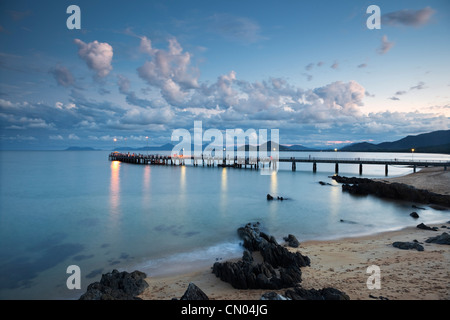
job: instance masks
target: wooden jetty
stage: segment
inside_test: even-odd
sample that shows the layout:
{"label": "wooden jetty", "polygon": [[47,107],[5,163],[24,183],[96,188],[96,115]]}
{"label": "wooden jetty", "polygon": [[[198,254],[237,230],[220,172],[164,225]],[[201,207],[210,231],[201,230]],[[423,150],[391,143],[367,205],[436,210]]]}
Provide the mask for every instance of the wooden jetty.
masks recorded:
{"label": "wooden jetty", "polygon": [[388,160],[384,159],[345,158],[321,158],[311,157],[305,158],[287,157],[274,159],[271,157],[232,157],[228,156],[224,157],[215,157],[203,155],[161,155],[150,155],[123,153],[114,152],[109,154],[109,160],[135,164],[156,165],[185,165],[187,160],[191,162],[193,166],[198,166],[200,163],[202,166],[244,168],[256,169],[266,168],[277,169],[278,162],[286,162],[291,163],[292,171],[296,171],[296,167],[297,163],[312,163],[312,168],[313,172],[317,172],[317,164],[322,163],[335,164],[335,174],[339,173],[339,164],[354,164],[359,165],[359,174],[363,175],[363,165],[385,165],[385,175],[388,176],[388,166],[403,166],[412,167],[415,173],[417,167],[442,167],[445,171],[450,164],[450,161],[440,160],[425,160],[419,159],[415,160],[395,159]]}

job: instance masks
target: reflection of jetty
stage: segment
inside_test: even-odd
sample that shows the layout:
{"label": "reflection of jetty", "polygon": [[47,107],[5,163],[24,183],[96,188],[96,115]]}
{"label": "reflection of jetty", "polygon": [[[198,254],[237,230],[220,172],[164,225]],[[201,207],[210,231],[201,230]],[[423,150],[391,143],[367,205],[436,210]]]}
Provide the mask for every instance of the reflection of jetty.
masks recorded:
{"label": "reflection of jetty", "polygon": [[310,157],[306,158],[286,157],[282,158],[262,157],[232,157],[228,156],[224,157],[216,157],[200,155],[173,155],[155,155],[129,154],[113,152],[109,156],[109,161],[118,161],[137,164],[164,165],[185,165],[187,160],[191,161],[193,166],[197,166],[200,164],[203,166],[210,166],[242,168],[258,169],[265,168],[277,169],[277,162],[287,162],[292,164],[292,171],[296,171],[296,163],[313,163],[313,172],[317,172],[317,164],[322,163],[335,164],[335,173],[339,173],[339,164],[355,164],[359,165],[359,173],[363,174],[363,165],[384,165],[386,177],[388,174],[388,166],[407,166],[413,168],[415,173],[417,167],[443,167],[445,171],[450,165],[450,161],[428,160],[416,160],[394,159],[389,160],[383,159],[343,158],[320,158]]}

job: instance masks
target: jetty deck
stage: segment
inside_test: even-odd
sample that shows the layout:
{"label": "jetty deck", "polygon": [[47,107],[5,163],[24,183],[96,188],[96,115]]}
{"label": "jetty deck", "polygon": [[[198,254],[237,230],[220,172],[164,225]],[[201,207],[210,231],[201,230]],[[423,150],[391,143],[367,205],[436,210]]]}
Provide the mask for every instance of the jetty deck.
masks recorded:
{"label": "jetty deck", "polygon": [[203,155],[161,155],[155,154],[149,155],[112,152],[107,158],[111,161],[117,161],[134,164],[155,165],[186,165],[187,161],[194,166],[210,166],[256,169],[265,168],[277,169],[278,163],[286,162],[291,163],[292,171],[296,171],[296,167],[297,163],[311,163],[313,172],[317,172],[317,164],[324,163],[335,164],[335,174],[339,173],[339,164],[354,164],[359,165],[359,174],[362,175],[363,171],[363,165],[385,165],[385,175],[388,176],[388,166],[402,166],[411,167],[416,173],[416,168],[423,167],[442,167],[445,171],[450,165],[450,161],[440,160],[427,160],[419,159],[415,160],[395,159],[377,159],[355,158],[330,158],[308,157],[282,157],[278,158],[266,157],[240,157],[236,156],[232,157],[228,156],[224,157],[215,157]]}

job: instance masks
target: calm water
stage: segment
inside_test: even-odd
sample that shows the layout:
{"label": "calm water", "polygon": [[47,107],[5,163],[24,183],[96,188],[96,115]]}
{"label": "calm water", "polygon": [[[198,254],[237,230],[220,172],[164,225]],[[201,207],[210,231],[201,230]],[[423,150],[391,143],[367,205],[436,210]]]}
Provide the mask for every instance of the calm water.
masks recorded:
{"label": "calm water", "polygon": [[[99,280],[102,274],[114,269],[131,271],[139,269],[151,276],[186,271],[200,265],[211,266],[217,259],[241,256],[242,252],[235,230],[246,222],[261,221],[265,230],[280,240],[291,232],[300,240],[338,238],[343,236],[369,234],[424,223],[442,222],[449,219],[450,213],[429,208],[419,212],[420,217],[417,221],[410,217],[412,203],[382,200],[372,197],[355,197],[341,191],[341,187],[328,177],[334,174],[334,165],[318,164],[318,173],[312,173],[312,164],[297,164],[297,172],[290,171],[290,164],[281,164],[278,174],[264,175],[252,170],[183,166],[172,167],[133,165],[107,161],[108,152],[74,152],[65,151],[3,152],[0,157],[0,299],[74,299],[84,293],[88,284]],[[351,153],[338,153],[339,158],[352,158],[411,159],[411,154]],[[75,264],[81,268],[81,290],[67,290],[67,266]],[[365,165],[363,177],[384,177],[384,167]],[[340,175],[358,176],[358,165],[340,165]],[[414,159],[450,159],[449,155],[414,154]],[[389,167],[390,176],[400,175],[412,172],[409,168]],[[291,198],[287,201],[266,201],[266,193]],[[336,153],[311,153],[312,157],[337,157]],[[297,157],[308,157],[310,153],[292,153]],[[330,182],[332,186],[321,186],[318,181]],[[341,219],[351,222],[342,224]]]}

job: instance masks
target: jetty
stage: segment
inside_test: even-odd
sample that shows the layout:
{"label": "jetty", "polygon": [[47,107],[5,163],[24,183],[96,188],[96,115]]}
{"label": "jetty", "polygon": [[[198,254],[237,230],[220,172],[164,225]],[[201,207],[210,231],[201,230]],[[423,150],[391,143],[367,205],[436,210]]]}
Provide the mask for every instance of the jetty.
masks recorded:
{"label": "jetty", "polygon": [[423,167],[442,167],[445,171],[450,165],[450,161],[444,160],[425,160],[419,159],[415,160],[395,159],[376,159],[354,158],[346,158],[292,157],[282,157],[278,158],[266,157],[247,157],[229,156],[191,155],[161,155],[157,154],[147,155],[142,154],[111,152],[108,157],[109,161],[118,161],[126,163],[148,165],[163,165],[167,166],[172,165],[185,165],[190,162],[194,167],[198,166],[219,167],[246,168],[257,170],[263,168],[277,169],[278,163],[286,162],[291,164],[292,171],[296,171],[297,163],[311,163],[313,172],[317,172],[318,164],[322,163],[335,164],[335,173],[339,174],[339,164],[354,164],[359,166],[359,174],[363,175],[363,165],[381,165],[385,166],[385,175],[388,176],[389,166],[404,166],[412,168],[416,173],[416,168]]}

